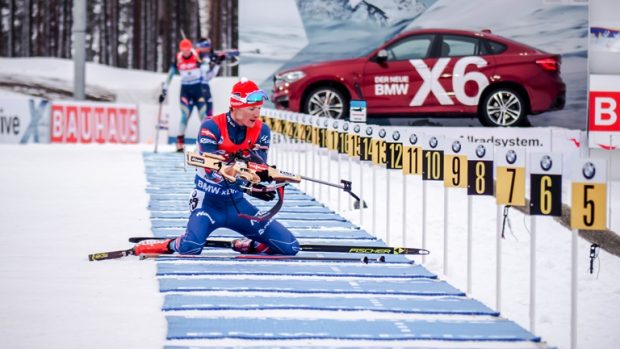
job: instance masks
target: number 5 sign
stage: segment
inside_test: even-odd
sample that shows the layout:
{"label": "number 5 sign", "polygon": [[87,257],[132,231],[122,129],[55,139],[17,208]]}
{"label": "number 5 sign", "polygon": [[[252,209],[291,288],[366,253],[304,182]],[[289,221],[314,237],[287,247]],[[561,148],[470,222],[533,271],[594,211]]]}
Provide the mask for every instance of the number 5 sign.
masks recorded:
{"label": "number 5 sign", "polygon": [[530,215],[537,215],[561,216],[562,194],[562,158],[561,154],[549,153],[535,153],[530,155]]}
{"label": "number 5 sign", "polygon": [[573,175],[571,209],[571,229],[596,230],[603,230],[607,228],[607,172],[605,160],[597,159],[580,159],[575,162],[573,169]]}

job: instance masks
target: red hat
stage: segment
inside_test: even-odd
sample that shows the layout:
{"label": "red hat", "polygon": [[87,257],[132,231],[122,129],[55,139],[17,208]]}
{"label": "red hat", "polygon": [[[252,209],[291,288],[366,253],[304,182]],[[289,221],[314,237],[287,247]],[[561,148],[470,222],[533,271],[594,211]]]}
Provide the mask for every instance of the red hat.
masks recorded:
{"label": "red hat", "polygon": [[193,46],[192,41],[188,39],[184,39],[179,42],[179,49],[182,50],[188,50],[192,48]]}
{"label": "red hat", "polygon": [[262,106],[263,101],[267,99],[267,95],[258,87],[256,83],[244,77],[233,86],[230,99],[230,108],[242,108],[254,106]]}

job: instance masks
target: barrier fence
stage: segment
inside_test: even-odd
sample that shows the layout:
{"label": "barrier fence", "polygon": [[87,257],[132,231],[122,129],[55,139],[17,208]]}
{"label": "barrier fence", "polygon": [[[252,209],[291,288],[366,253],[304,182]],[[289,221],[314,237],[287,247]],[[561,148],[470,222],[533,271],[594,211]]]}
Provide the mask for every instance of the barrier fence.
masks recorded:
{"label": "barrier fence", "polygon": [[[610,195],[612,183],[609,179],[608,164],[605,159],[588,158],[584,147],[571,147],[566,144],[586,144],[583,132],[558,129],[491,129],[451,130],[440,128],[395,127],[364,124],[275,110],[263,109],[263,119],[272,129],[272,161],[284,170],[335,183],[344,178],[354,181],[353,189],[367,206],[354,216],[349,215],[359,226],[367,229],[390,245],[394,243],[394,206],[400,204],[402,208],[400,242],[408,246],[414,235],[419,234],[422,248],[427,248],[429,206],[433,201],[428,192],[428,185],[443,185],[443,274],[448,275],[450,235],[448,223],[451,217],[448,203],[456,188],[467,193],[467,292],[472,293],[473,212],[475,203],[481,197],[496,197],[496,224],[495,309],[502,311],[502,241],[508,207],[524,207],[530,215],[529,330],[536,331],[536,230],[537,216],[561,216],[563,201],[570,205],[571,250],[571,348],[577,348],[577,255],[578,230],[606,230],[610,225]],[[352,212],[352,198],[338,190],[304,181],[301,188],[341,213]],[[411,177],[420,177],[421,195],[421,228],[419,232],[412,228],[409,195]],[[385,191],[385,207],[380,207],[377,191]],[[400,203],[391,193],[395,190],[402,193]],[[380,215],[385,215],[383,228],[378,226]],[[475,132],[483,132],[492,135],[478,138]],[[501,132],[509,137],[500,137]]]}

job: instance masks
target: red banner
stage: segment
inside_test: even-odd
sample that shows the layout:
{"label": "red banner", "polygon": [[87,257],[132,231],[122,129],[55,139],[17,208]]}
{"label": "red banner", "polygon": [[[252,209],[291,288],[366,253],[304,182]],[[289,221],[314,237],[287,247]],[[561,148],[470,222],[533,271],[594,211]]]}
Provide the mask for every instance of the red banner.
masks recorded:
{"label": "red banner", "polygon": [[133,144],[138,143],[139,139],[138,115],[136,106],[100,103],[64,102],[56,102],[52,104],[50,121],[51,127],[51,143],[110,143]]}
{"label": "red banner", "polygon": [[620,92],[591,91],[589,97],[589,131],[620,132],[620,121],[619,117],[620,111]]}

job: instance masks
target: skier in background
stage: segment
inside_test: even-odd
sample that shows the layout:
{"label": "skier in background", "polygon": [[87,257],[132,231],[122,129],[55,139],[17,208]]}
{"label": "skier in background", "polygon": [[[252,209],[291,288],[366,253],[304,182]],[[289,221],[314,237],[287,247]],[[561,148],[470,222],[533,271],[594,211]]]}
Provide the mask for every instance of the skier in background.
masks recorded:
{"label": "skier in background", "polygon": [[184,151],[184,137],[187,126],[188,120],[194,107],[196,107],[201,123],[205,116],[207,108],[206,101],[203,92],[202,82],[204,73],[205,65],[198,52],[194,50],[192,42],[188,39],[182,39],[179,44],[179,51],[176,55],[171,65],[159,99],[160,104],[165,100],[170,81],[174,75],[178,74],[181,78],[181,89],[180,96],[181,116],[179,126],[179,133],[177,137],[176,146],[178,152]]}
{"label": "skier in background", "polygon": [[[200,254],[209,235],[217,228],[225,227],[241,233],[246,239],[233,240],[233,249],[241,253],[255,253],[293,255],[299,251],[299,243],[293,234],[275,219],[260,221],[240,217],[240,214],[255,216],[259,210],[244,198],[243,192],[262,200],[269,201],[275,199],[275,191],[256,191],[244,189],[249,184],[244,180],[238,179],[230,184],[220,173],[235,176],[233,165],[226,165],[218,172],[197,168],[194,182],[196,186],[190,195],[189,206],[191,212],[185,234],[174,239],[160,240],[145,240],[135,245],[135,254],[165,254],[177,252],[183,254]],[[254,162],[266,162],[270,141],[270,128],[260,120],[260,109],[267,96],[253,81],[243,78],[232,87],[229,111],[202,122],[197,139],[197,148],[201,153],[215,153],[229,158],[239,152],[254,157]],[[266,189],[262,184],[253,184],[254,189]]]}
{"label": "skier in background", "polygon": [[206,117],[210,119],[213,115],[213,103],[209,83],[219,72],[221,61],[225,57],[217,56],[213,53],[211,44],[209,39],[201,37],[196,45],[196,48],[201,58],[207,67],[203,70],[202,83],[203,95],[206,102]]}

